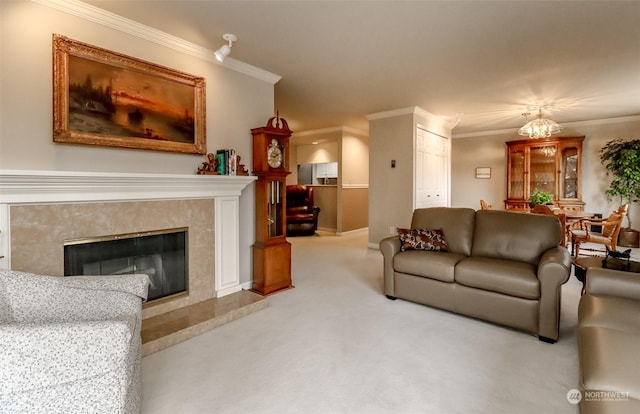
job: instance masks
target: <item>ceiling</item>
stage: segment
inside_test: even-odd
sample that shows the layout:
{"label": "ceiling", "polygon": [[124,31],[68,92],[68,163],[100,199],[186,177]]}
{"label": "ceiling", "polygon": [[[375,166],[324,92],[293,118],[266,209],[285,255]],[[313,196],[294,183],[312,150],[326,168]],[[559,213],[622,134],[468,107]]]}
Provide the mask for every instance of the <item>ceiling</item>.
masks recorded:
{"label": "ceiling", "polygon": [[90,4],[213,50],[225,43],[221,35],[231,32],[239,37],[230,54],[233,58],[276,74],[283,78],[275,85],[275,105],[295,132],[340,126],[368,130],[367,114],[415,106],[453,121],[461,114],[453,136],[522,126],[526,122],[522,115],[531,105],[549,105],[546,115],[560,123],[640,115],[640,1],[314,1],[258,1],[84,0]]}

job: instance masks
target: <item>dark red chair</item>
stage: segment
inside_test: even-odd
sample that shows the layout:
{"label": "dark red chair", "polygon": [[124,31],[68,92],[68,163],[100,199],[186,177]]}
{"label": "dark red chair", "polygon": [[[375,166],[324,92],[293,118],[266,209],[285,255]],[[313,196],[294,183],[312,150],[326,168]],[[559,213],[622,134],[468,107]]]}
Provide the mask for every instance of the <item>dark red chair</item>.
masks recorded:
{"label": "dark red chair", "polygon": [[321,209],[314,205],[313,196],[313,187],[302,185],[291,185],[286,187],[286,236],[302,236],[313,235],[317,229],[318,215]]}

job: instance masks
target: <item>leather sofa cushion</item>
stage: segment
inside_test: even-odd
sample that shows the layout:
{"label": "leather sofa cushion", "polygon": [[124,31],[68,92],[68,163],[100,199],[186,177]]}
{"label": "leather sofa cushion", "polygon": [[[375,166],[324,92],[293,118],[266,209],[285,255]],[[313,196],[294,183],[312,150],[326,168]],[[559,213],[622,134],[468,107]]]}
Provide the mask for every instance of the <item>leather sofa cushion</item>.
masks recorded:
{"label": "leather sofa cushion", "polygon": [[313,213],[311,209],[307,206],[303,206],[287,206],[287,216],[298,214],[304,214]]}
{"label": "leather sofa cushion", "polygon": [[[588,295],[583,295],[580,301],[578,310],[579,322],[579,327],[605,327],[611,329],[633,333],[640,335],[640,302],[635,300],[617,297]],[[638,346],[640,349],[640,337],[638,337]]]}
{"label": "leather sofa cushion", "polygon": [[393,257],[393,267],[396,272],[419,276],[439,280],[445,282],[454,282],[454,269],[456,264],[467,256],[459,254],[434,251],[412,250],[408,250],[397,254]]}
{"label": "leather sofa cushion", "polygon": [[310,224],[313,224],[314,216],[312,213],[310,214],[303,214],[287,215],[287,223],[305,223],[310,222]]}
{"label": "leather sofa cushion", "polygon": [[[586,390],[629,392],[629,398],[640,399],[640,359],[637,355],[640,336],[636,333],[629,333],[603,327],[588,326],[578,329],[578,336],[581,376],[581,382]],[[621,406],[626,403],[620,402]]]}
{"label": "leather sofa cushion", "polygon": [[482,257],[469,257],[456,265],[455,270],[455,282],[466,286],[527,299],[536,299],[540,298],[540,288],[535,266],[528,264],[528,263]]}
{"label": "leather sofa cushion", "polygon": [[476,212],[472,209],[466,208],[457,208],[436,207],[432,208],[415,209],[412,217],[411,228],[418,229],[442,229],[445,241],[447,242],[450,252],[462,254],[466,256],[471,255],[471,249],[473,237]]}
{"label": "leather sofa cushion", "polygon": [[562,229],[558,217],[493,210],[481,210],[476,212],[475,227],[473,241],[472,256],[497,258],[537,264],[543,252],[559,244],[562,237]]}

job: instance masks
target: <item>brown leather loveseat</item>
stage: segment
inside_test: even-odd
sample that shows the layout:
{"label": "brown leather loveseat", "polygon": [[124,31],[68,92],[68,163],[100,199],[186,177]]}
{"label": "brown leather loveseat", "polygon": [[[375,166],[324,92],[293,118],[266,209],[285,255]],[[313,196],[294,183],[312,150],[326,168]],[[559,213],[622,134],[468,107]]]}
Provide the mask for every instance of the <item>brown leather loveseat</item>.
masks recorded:
{"label": "brown leather loveseat", "polygon": [[318,215],[321,209],[314,205],[313,194],[313,187],[302,185],[290,185],[286,187],[286,236],[297,236],[312,235],[317,231]]}
{"label": "brown leather loveseat", "polygon": [[566,248],[559,246],[562,236],[560,222],[556,217],[494,210],[477,211],[466,208],[422,208],[414,211],[411,224],[411,229],[441,229],[449,251],[407,250],[401,252],[401,240],[396,236],[380,241],[380,249],[384,257],[384,290],[389,299],[401,298],[534,333],[543,341],[554,343],[559,337],[561,285],[568,280],[570,272],[570,255]]}

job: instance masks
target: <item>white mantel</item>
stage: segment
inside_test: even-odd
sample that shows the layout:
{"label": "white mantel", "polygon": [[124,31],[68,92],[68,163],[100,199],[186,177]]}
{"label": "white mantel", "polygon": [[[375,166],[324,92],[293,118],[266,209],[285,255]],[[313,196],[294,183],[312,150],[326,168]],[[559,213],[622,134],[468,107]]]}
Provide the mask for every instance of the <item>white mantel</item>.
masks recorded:
{"label": "white mantel", "polygon": [[0,268],[11,268],[10,205],[26,204],[97,202],[159,200],[210,198],[215,199],[215,287],[218,298],[241,290],[239,274],[239,198],[243,189],[257,178],[252,176],[228,176],[172,174],[111,173],[93,172],[56,171],[0,170]]}

